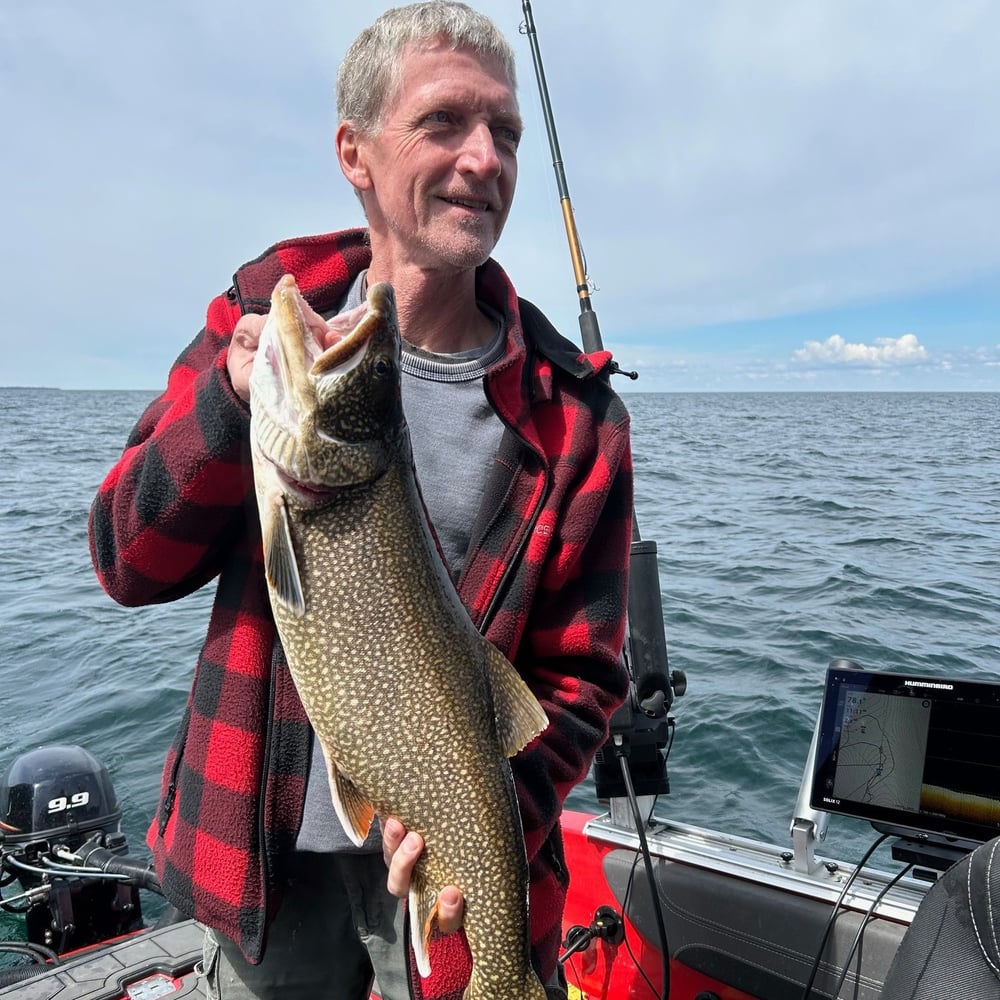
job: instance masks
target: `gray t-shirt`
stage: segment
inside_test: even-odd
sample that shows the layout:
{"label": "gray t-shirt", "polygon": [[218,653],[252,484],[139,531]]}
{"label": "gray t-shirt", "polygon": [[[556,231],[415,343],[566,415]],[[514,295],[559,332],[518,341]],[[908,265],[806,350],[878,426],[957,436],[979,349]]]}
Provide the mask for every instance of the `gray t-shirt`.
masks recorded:
{"label": "gray t-shirt", "polygon": [[[402,372],[402,398],[404,413],[410,432],[414,463],[428,514],[453,577],[457,578],[466,559],[472,525],[479,508],[488,474],[505,428],[485,396],[484,377],[488,367],[504,355],[506,342],[502,319],[488,311],[497,320],[497,334],[485,348],[451,355],[439,355],[413,348],[403,341]],[[377,821],[363,848],[356,848],[344,832],[333,809],[325,761],[318,741],[314,741],[303,819],[296,846],[298,850],[326,852],[381,850],[381,834]],[[365,271],[354,282],[338,312],[361,305],[366,292]],[[385,711],[391,713],[395,708],[387,703]]]}

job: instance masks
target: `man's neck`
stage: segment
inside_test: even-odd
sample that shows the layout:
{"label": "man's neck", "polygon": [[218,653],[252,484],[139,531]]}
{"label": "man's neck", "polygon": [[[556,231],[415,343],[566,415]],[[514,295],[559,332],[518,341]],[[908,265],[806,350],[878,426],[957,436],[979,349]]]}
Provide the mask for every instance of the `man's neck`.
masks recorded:
{"label": "man's neck", "polygon": [[389,281],[394,287],[400,331],[408,343],[423,350],[441,354],[456,353],[486,346],[496,333],[496,323],[479,309],[476,302],[475,271],[469,270],[447,275],[410,268],[380,269],[374,260],[368,271],[368,282]]}

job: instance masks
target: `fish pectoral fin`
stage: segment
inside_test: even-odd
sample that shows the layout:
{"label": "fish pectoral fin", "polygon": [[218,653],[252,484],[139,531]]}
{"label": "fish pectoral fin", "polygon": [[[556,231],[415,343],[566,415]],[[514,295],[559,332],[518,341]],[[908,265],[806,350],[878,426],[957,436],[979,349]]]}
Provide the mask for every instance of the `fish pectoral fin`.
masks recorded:
{"label": "fish pectoral fin", "polygon": [[262,522],[265,570],[268,582],[276,599],[299,618],[306,612],[302,586],[293,545],[287,507],[282,496],[271,508]]}
{"label": "fish pectoral fin", "polygon": [[410,939],[418,971],[423,978],[427,978],[431,972],[429,953],[430,940],[437,918],[437,893],[425,884],[416,871],[411,881],[409,899]]}
{"label": "fish pectoral fin", "polygon": [[329,769],[331,792],[335,811],[347,835],[358,848],[363,845],[369,833],[376,814],[373,805],[365,794],[349,779],[334,766],[330,764]]}
{"label": "fish pectoral fin", "polygon": [[489,640],[483,639],[485,658],[490,677],[497,728],[502,750],[508,757],[512,757],[548,726],[548,719],[540,704],[523,679],[502,653]]}

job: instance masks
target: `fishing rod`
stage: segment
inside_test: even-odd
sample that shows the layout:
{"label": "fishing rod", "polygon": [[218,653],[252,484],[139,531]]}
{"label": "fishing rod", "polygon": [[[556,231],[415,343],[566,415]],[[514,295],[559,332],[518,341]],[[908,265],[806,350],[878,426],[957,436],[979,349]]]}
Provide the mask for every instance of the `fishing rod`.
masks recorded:
{"label": "fishing rod", "polygon": [[[589,353],[603,350],[603,345],[598,319],[591,302],[585,260],[573,210],[549,96],[530,0],[522,0],[522,7],[525,19],[524,30],[528,38],[541,99],[542,111],[552,157],[557,186],[576,284],[580,308],[579,322],[583,347]],[[614,361],[612,371],[624,375],[633,380],[638,378],[638,372],[624,372]]]}
{"label": "fishing rod", "polygon": [[[633,531],[630,564],[630,584],[628,601],[630,669],[638,693],[631,707],[647,720],[665,715],[675,697],[684,694],[686,682],[682,671],[669,672],[663,620],[655,542],[641,540],[633,509]],[[528,36],[570,249],[581,307],[580,324],[584,347],[588,352],[603,350],[598,320],[591,304],[579,236],[575,222],[530,1],[522,0],[525,21],[522,30]],[[628,701],[611,721],[612,733],[616,732],[621,722],[624,730],[634,734],[637,724],[635,718],[624,719],[622,713],[630,708]],[[663,770],[663,776],[640,784],[640,794],[666,792],[670,789]],[[632,378],[638,378],[637,373],[626,373]],[[657,737],[664,735],[662,730],[657,730]],[[620,371],[615,364],[613,371]]]}
{"label": "fishing rod", "polygon": [[[637,794],[653,796],[669,791],[664,747],[668,754],[674,719],[667,714],[675,697],[683,694],[687,684],[682,671],[669,672],[655,541],[642,541],[634,515],[627,606],[626,664],[631,678],[629,696],[610,721],[611,740],[598,752],[593,766],[598,799],[625,798],[629,803],[640,844],[661,944],[663,999],[670,997],[669,949],[661,904],[637,799]],[[530,2],[522,0],[524,19],[523,32],[528,36],[580,305],[579,323],[584,350],[590,353],[604,349],[598,319],[590,300],[588,279],[579,234],[577,230]],[[614,360],[610,371],[638,379],[638,372],[623,372]],[[639,767],[638,779],[633,783],[632,767]],[[620,779],[613,775],[616,763],[620,770]]]}

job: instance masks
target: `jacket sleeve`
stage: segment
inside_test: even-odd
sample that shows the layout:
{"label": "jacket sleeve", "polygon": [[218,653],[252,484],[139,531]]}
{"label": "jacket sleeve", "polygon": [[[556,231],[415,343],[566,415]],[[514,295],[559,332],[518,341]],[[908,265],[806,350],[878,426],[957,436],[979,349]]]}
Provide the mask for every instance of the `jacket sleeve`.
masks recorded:
{"label": "jacket sleeve", "polygon": [[632,527],[632,463],[627,424],[615,428],[610,439],[603,442],[589,467],[582,469],[567,494],[546,557],[540,585],[517,656],[517,664],[549,717],[549,727],[511,761],[517,787],[529,861],[534,858],[557,824],[564,803],[571,790],[586,777],[594,755],[607,740],[609,719],[627,694],[628,677],[622,658],[626,626],[627,579]]}
{"label": "jacket sleeve", "polygon": [[210,303],[205,327],[171,367],[166,390],[147,407],[129,437],[123,454],[104,480],[91,507],[89,525],[91,556],[102,587],[119,603],[131,606],[170,601],[196,590],[219,573],[221,555],[231,548],[234,536],[245,529],[246,508],[253,484],[249,452],[249,409],[233,391],[226,365],[228,344],[240,311],[236,303],[223,294]]}

